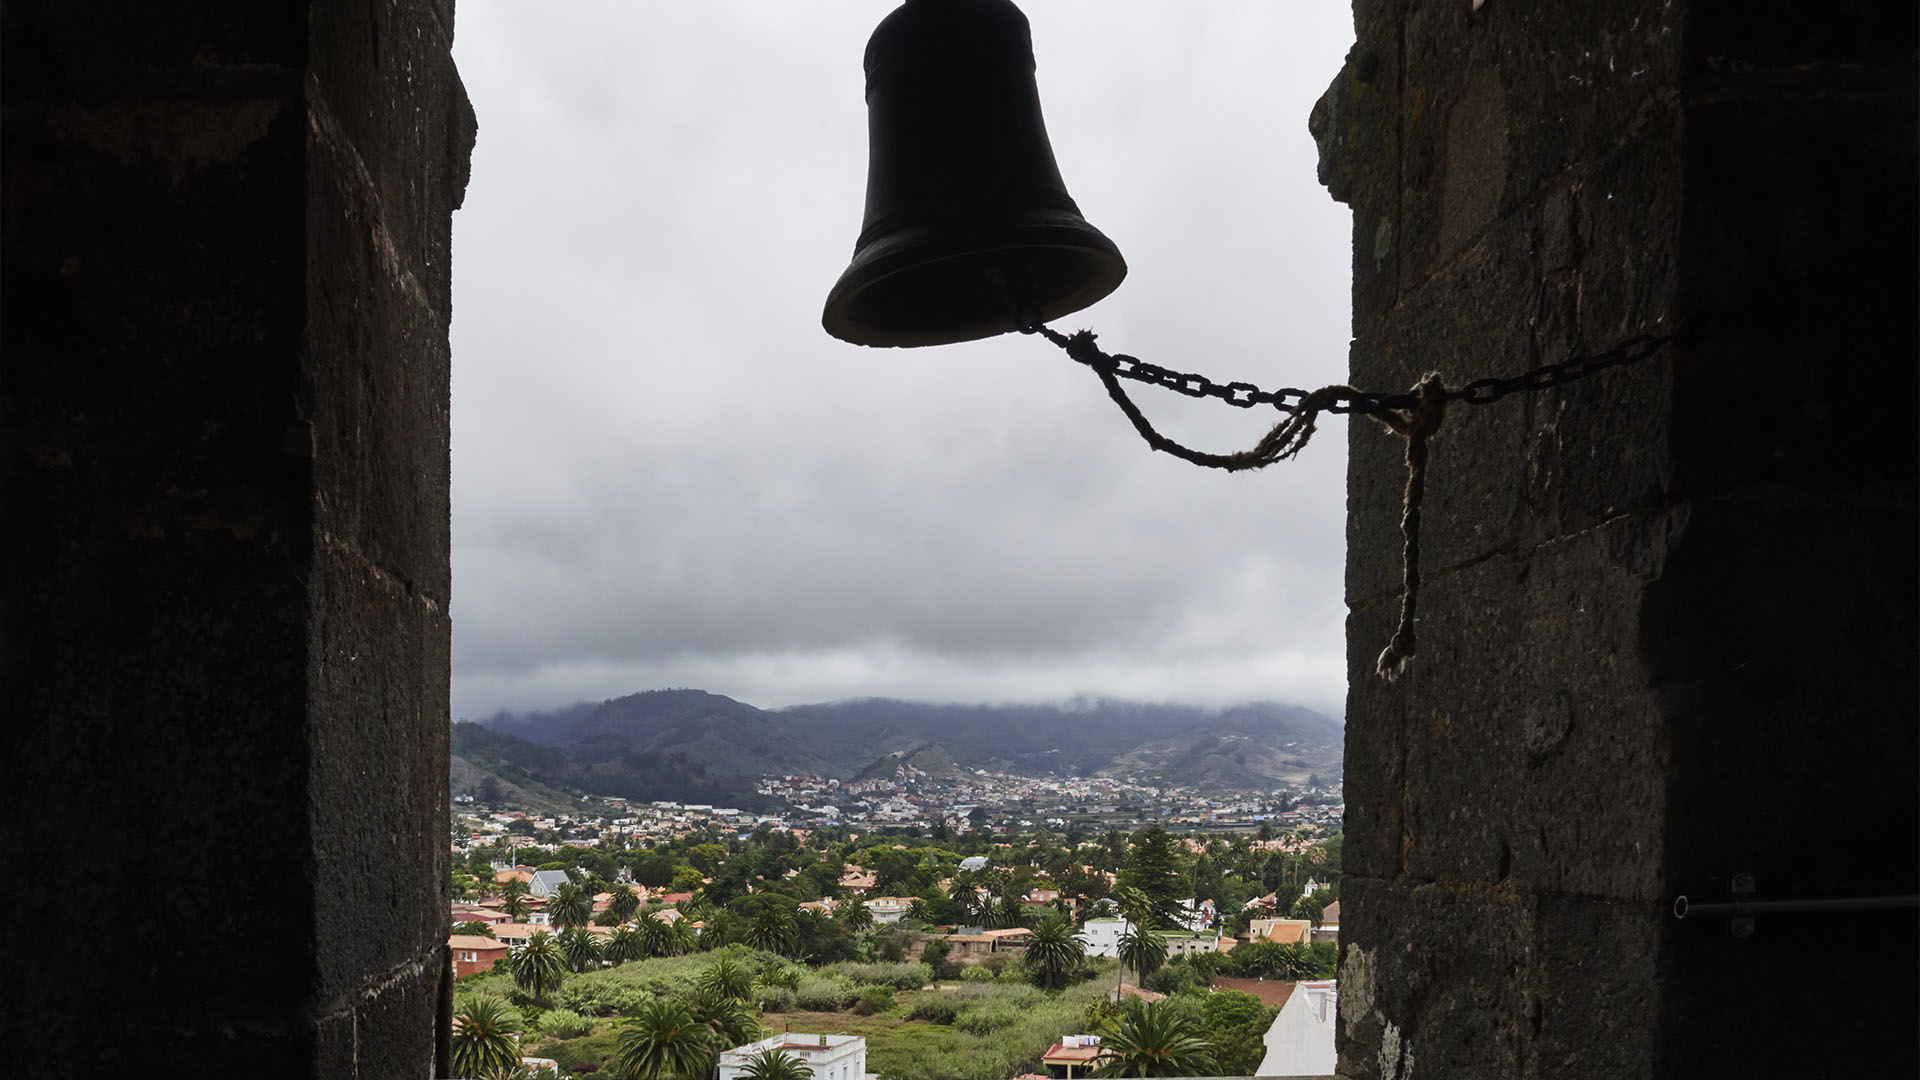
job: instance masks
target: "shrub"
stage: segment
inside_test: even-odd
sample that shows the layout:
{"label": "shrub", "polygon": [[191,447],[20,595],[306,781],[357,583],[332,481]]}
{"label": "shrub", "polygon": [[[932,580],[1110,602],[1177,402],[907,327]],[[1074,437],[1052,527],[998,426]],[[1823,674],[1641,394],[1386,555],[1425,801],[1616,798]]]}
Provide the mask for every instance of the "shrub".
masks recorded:
{"label": "shrub", "polygon": [[1146,981],[1146,989],[1169,995],[1199,987],[1202,981],[1198,972],[1186,964],[1166,967],[1152,973]]}
{"label": "shrub", "polygon": [[943,998],[925,998],[915,1003],[909,1013],[908,1019],[947,1025],[953,1024],[961,1010],[959,1005],[954,1001]]}
{"label": "shrub", "polygon": [[761,986],[754,989],[754,1004],[764,1012],[790,1012],[795,1006],[796,994],[795,990],[782,986]]}
{"label": "shrub", "polygon": [[860,992],[853,1008],[854,1012],[861,1015],[885,1012],[894,1007],[893,990],[885,986],[870,986]]}
{"label": "shrub", "polygon": [[773,987],[782,987],[790,990],[797,989],[807,974],[807,969],[797,965],[783,963],[770,966],[761,971],[756,978],[757,982],[764,986]]}
{"label": "shrub", "polygon": [[539,1031],[543,1034],[557,1038],[575,1038],[588,1033],[593,1027],[592,1020],[566,1007],[546,1011],[539,1019]]}
{"label": "shrub", "polygon": [[988,1003],[967,1010],[956,1019],[954,1027],[973,1035],[984,1036],[1013,1025],[1021,1018],[1023,1012],[1010,1002],[1001,1001]]}
{"label": "shrub", "polygon": [[857,990],[851,982],[841,978],[825,977],[806,979],[794,992],[794,1001],[797,1008],[807,1011],[837,1011],[850,1004],[857,994]]}
{"label": "shrub", "polygon": [[995,972],[985,966],[968,966],[960,972],[962,981],[970,983],[991,983],[995,977]]}
{"label": "shrub", "polygon": [[921,963],[865,963],[843,962],[831,965],[823,970],[832,974],[843,976],[858,984],[890,987],[896,990],[916,990],[932,980],[932,971],[929,965]]}

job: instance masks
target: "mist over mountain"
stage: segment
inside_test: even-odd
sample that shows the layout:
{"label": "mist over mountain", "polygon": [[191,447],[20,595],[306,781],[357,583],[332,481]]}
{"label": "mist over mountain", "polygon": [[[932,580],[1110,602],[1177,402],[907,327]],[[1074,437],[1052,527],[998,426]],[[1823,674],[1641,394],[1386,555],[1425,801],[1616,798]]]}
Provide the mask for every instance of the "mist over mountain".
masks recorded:
{"label": "mist over mountain", "polygon": [[756,775],[808,774],[844,780],[890,772],[902,762],[923,769],[1127,776],[1195,789],[1259,789],[1339,777],[1344,729],[1339,721],[1299,706],[1255,702],[1223,709],[1083,698],[1064,705],[942,705],[875,698],[768,710],[695,688],[651,691],[543,712],[497,713],[480,724],[456,724],[456,755],[471,760],[466,748],[519,771],[507,779],[637,798],[748,804]]}

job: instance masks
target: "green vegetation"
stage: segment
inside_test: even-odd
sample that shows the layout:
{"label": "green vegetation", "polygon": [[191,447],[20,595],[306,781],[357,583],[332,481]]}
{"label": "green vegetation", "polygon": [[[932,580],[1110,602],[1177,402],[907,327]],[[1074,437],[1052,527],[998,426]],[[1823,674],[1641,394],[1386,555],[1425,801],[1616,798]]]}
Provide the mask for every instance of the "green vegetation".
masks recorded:
{"label": "green vegetation", "polygon": [[522,1029],[522,1016],[501,999],[491,996],[480,996],[467,999],[456,1008],[453,1016],[452,1063],[455,1073],[466,1076],[482,1076],[504,1068],[513,1068],[519,1065],[519,1051],[513,1035]]}

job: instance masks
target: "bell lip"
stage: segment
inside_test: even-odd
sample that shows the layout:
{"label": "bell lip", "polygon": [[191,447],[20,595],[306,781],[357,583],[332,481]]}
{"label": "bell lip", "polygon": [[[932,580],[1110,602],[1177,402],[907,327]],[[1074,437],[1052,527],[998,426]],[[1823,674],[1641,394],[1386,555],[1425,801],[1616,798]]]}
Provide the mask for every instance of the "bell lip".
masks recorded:
{"label": "bell lip", "polygon": [[901,231],[860,250],[829,292],[822,314],[822,326],[832,338],[867,347],[911,348],[979,340],[1022,329],[1011,311],[1003,322],[995,320],[942,330],[889,331],[853,321],[848,312],[857,297],[891,279],[947,262],[1018,250],[1074,251],[1088,257],[1097,274],[1083,287],[1039,305],[1032,313],[1036,322],[1049,322],[1088,308],[1114,292],[1123,283],[1129,268],[1114,242],[1075,214],[1070,220],[1029,222],[997,230],[999,236],[970,243],[926,244],[920,239],[927,235],[952,235],[956,230],[951,223],[929,223]]}

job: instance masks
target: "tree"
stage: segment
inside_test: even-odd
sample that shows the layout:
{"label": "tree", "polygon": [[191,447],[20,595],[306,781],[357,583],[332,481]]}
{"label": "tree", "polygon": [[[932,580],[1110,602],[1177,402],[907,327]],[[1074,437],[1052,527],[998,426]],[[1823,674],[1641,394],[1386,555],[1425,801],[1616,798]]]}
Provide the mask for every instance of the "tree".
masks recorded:
{"label": "tree", "polygon": [[752,997],[752,975],[745,967],[729,957],[724,957],[702,971],[695,984],[700,991],[728,999],[745,1002]]}
{"label": "tree", "polygon": [[521,1015],[498,997],[480,996],[467,1000],[455,1009],[452,1019],[451,1065],[454,1074],[476,1077],[520,1065],[520,1048],[514,1036],[522,1027]]}
{"label": "tree", "polygon": [[557,937],[557,944],[569,970],[579,973],[598,968],[600,959],[600,946],[594,934],[582,928],[572,927],[563,930]]}
{"label": "tree", "polygon": [[602,951],[602,958],[616,965],[643,959],[646,955],[645,948],[636,929],[624,926],[614,930],[609,936]]}
{"label": "tree", "polygon": [[638,941],[644,954],[649,957],[666,956],[672,947],[672,936],[670,927],[657,913],[650,911],[640,917],[636,926]]}
{"label": "tree", "polygon": [[615,925],[626,923],[632,919],[640,906],[640,896],[629,887],[621,886],[615,889],[608,910],[614,915]]}
{"label": "tree", "polygon": [[454,934],[480,936],[491,938],[496,937],[492,924],[482,921],[476,920],[455,924],[450,931]]}
{"label": "tree", "polygon": [[613,1061],[617,1075],[627,1080],[700,1080],[707,1074],[714,1056],[711,1031],[696,1020],[686,1004],[662,999],[645,1004],[629,1025],[618,1033]]}
{"label": "tree", "polygon": [[985,919],[990,929],[1008,929],[1023,926],[1028,921],[1025,909],[1017,896],[1009,894],[992,903],[983,905],[985,912]]}
{"label": "tree", "polygon": [[1064,985],[1065,976],[1079,965],[1085,958],[1085,945],[1065,918],[1051,915],[1035,926],[1027,941],[1024,960],[1027,967],[1040,977],[1043,989],[1057,989]]}
{"label": "tree", "polygon": [[933,937],[925,946],[921,955],[921,961],[929,965],[932,970],[932,977],[937,980],[950,979],[958,977],[958,967],[949,961],[951,945],[944,937]]}
{"label": "tree", "polygon": [[792,913],[773,907],[765,907],[757,914],[745,932],[744,939],[747,944],[756,948],[789,956],[797,940],[797,931]]}
{"label": "tree", "polygon": [[1215,1067],[1212,1045],[1200,1035],[1198,1028],[1162,1003],[1151,1003],[1128,1009],[1102,1041],[1102,1052],[1095,1075],[1102,1077],[1167,1077],[1211,1075]]}
{"label": "tree", "polygon": [[1135,833],[1127,853],[1126,865],[1119,875],[1119,885],[1137,890],[1146,897],[1159,924],[1170,927],[1181,925],[1184,917],[1179,902],[1185,898],[1190,884],[1180,869],[1172,838],[1163,827],[1154,824]]}
{"label": "tree", "polygon": [[854,899],[843,902],[835,912],[835,919],[849,931],[856,934],[871,930],[874,924],[874,917],[870,908],[861,900]]}
{"label": "tree", "polygon": [[1164,963],[1166,958],[1166,946],[1163,938],[1148,925],[1132,924],[1118,939],[1118,954],[1123,971],[1128,968],[1132,969],[1141,983]]}
{"label": "tree", "polygon": [[716,1053],[724,1049],[752,1042],[761,1037],[762,1031],[756,1013],[741,1000],[716,991],[702,989],[695,992],[688,1000],[688,1006],[695,1020],[710,1031],[710,1044]]}
{"label": "tree", "polygon": [[592,915],[592,899],[579,885],[568,883],[560,886],[548,900],[547,911],[554,922],[565,929],[587,925]]}
{"label": "tree", "polygon": [[507,962],[510,975],[517,986],[537,998],[544,998],[558,990],[564,978],[566,963],[555,941],[545,930],[535,932],[524,946],[510,956]]}
{"label": "tree", "polygon": [[[507,915],[516,922],[526,915],[527,905],[523,894],[515,894],[506,897],[504,910]],[[507,883],[509,888],[520,883],[515,881]]]}
{"label": "tree", "polygon": [[740,1076],[742,1080],[807,1080],[813,1076],[812,1068],[795,1055],[781,1049],[769,1049],[759,1052],[750,1058]]}

